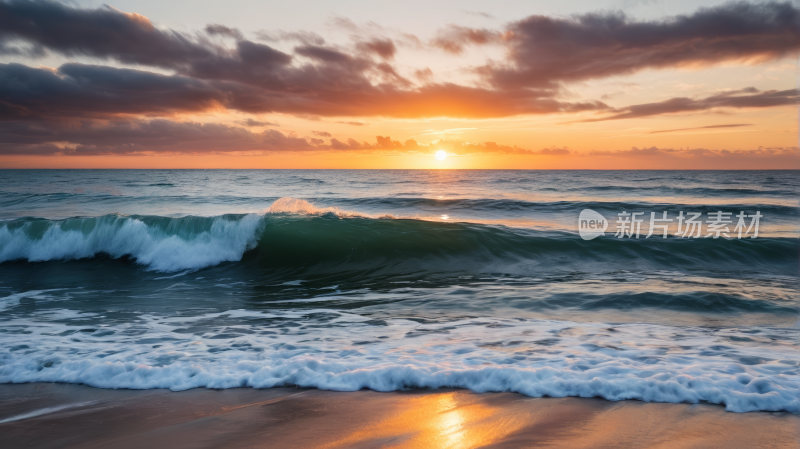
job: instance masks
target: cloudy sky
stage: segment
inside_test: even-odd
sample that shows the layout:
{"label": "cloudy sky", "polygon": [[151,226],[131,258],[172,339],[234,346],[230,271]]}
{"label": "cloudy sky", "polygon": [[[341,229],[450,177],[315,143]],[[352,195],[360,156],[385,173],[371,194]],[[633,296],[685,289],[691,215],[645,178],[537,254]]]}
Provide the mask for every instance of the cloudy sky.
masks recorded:
{"label": "cloudy sky", "polygon": [[[796,80],[800,38],[800,3],[631,0],[589,1],[472,0],[338,1],[307,0],[283,1],[227,0],[223,2],[124,0],[105,4],[95,1],[0,0],[0,167],[485,168],[800,168]],[[442,162],[432,156],[440,149],[451,155]]]}

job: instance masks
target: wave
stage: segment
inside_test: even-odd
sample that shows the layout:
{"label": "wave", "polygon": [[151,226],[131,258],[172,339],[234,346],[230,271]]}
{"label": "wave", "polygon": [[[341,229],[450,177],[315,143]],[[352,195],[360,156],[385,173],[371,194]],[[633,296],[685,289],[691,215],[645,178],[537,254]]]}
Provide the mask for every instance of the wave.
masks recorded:
{"label": "wave", "polygon": [[[641,201],[536,201],[538,202],[507,199],[448,199],[422,198],[373,197],[369,198],[335,199],[337,203],[352,206],[362,206],[387,208],[456,209],[475,211],[508,212],[522,211],[531,212],[576,212],[587,208],[595,210],[617,212],[626,211],[666,211],[675,213],[679,210],[707,213],[721,210],[731,212],[743,211],[752,213],[758,210],[764,214],[795,216],[800,215],[800,207],[775,204],[753,204],[747,203],[715,205],[711,204],[698,204],[664,203]],[[313,201],[322,202],[331,200],[324,198],[318,198]]]}
{"label": "wave", "polygon": [[0,262],[23,260],[30,262],[89,258],[105,254],[115,258],[128,257],[151,270],[168,272],[209,267],[225,262],[244,262],[274,269],[312,267],[317,271],[398,269],[416,272],[427,266],[443,271],[476,270],[486,272],[529,273],[557,269],[582,271],[628,269],[633,265],[640,269],[709,270],[795,274],[797,266],[798,240],[789,238],[729,239],[617,239],[609,237],[586,241],[569,232],[524,230],[478,224],[437,222],[360,214],[332,208],[318,208],[305,201],[288,198],[276,201],[265,214],[227,215],[212,217],[170,217],[109,215],[92,218],[75,218],[63,220],[19,219],[0,224]]}
{"label": "wave", "polygon": [[532,309],[536,308],[541,309],[550,308],[554,309],[571,308],[586,310],[630,310],[642,308],[653,308],[704,313],[732,313],[763,312],[777,314],[794,315],[800,313],[800,308],[794,306],[798,303],[791,300],[772,298],[770,300],[758,299],[741,295],[703,290],[684,292],[671,292],[667,293],[652,291],[603,294],[587,292],[573,292],[549,295],[540,300],[533,299],[529,300]]}
{"label": "wave", "polygon": [[0,209],[6,208],[8,217],[21,217],[33,210],[46,210],[54,204],[62,205],[74,201],[94,206],[103,205],[106,210],[141,210],[142,205],[159,210],[169,209],[178,204],[194,207],[212,204],[219,206],[238,207],[252,210],[252,206],[274,201],[271,209],[277,211],[283,207],[286,213],[308,214],[333,213],[343,218],[347,215],[354,217],[376,217],[368,214],[347,212],[352,209],[411,217],[431,213],[441,214],[454,213],[478,219],[495,218],[532,218],[534,214],[576,214],[586,208],[598,211],[610,219],[621,211],[651,212],[669,212],[672,217],[682,210],[706,214],[717,211],[754,213],[760,211],[768,221],[796,221],[800,216],[800,206],[787,200],[768,203],[742,201],[728,204],[687,204],[678,199],[666,202],[628,200],[624,201],[549,201],[537,200],[526,201],[517,199],[425,198],[420,193],[408,192],[389,197],[339,198],[321,196],[307,199],[314,204],[299,199],[264,196],[240,196],[221,194],[210,196],[197,197],[186,195],[161,195],[154,197],[124,196],[103,191],[91,193],[43,193],[31,194],[8,193],[4,195],[0,191]]}
{"label": "wave", "polygon": [[614,192],[618,191],[629,193],[633,190],[638,193],[649,192],[654,192],[659,196],[664,196],[670,194],[708,196],[740,196],[744,195],[789,196],[797,196],[797,190],[761,189],[757,189],[741,187],[675,187],[667,185],[636,186],[610,185],[608,186],[594,186],[578,187],[566,189],[567,191],[582,192]]}
{"label": "wave", "polygon": [[79,218],[63,220],[16,220],[3,224],[0,228],[0,262],[21,259],[31,262],[90,258],[104,253],[116,258],[127,256],[135,258],[138,263],[157,271],[175,271],[208,267],[227,261],[239,261],[247,250],[255,247],[257,230],[263,223],[262,217],[255,215],[238,216],[169,218],[109,215],[95,218]]}
{"label": "wave", "polygon": [[[425,325],[403,318],[377,322],[365,317],[327,309],[314,312],[287,312],[263,313],[241,310],[190,317],[143,316],[138,323],[90,328],[81,320],[70,323],[11,321],[7,325],[24,325],[31,332],[11,334],[0,352],[0,383],[45,382],[81,383],[100,388],[169,389],[299,386],[341,391],[460,387],[477,392],[512,391],[535,397],[599,397],[611,400],[633,399],[651,402],[692,403],[703,401],[725,405],[730,412],[781,411],[800,413],[800,359],[791,343],[797,339],[797,329],[732,329],[715,331],[701,328],[630,324],[575,323],[566,321],[477,318]],[[207,323],[224,319],[226,324],[212,329]],[[69,335],[69,350],[64,350],[64,336]],[[186,333],[187,328],[203,330],[193,334]],[[324,330],[326,339],[313,338]]]}

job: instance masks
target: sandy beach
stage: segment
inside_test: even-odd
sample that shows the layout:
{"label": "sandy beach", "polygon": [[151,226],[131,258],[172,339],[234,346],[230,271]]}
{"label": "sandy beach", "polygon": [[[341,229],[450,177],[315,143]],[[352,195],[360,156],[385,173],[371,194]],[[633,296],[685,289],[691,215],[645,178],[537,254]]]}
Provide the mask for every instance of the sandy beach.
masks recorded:
{"label": "sandy beach", "polygon": [[344,448],[399,447],[413,448],[534,447],[561,448],[639,447],[656,448],[800,448],[800,416],[787,413],[731,413],[716,405],[671,404],[574,398],[533,398],[511,393],[476,394],[465,390],[420,390],[386,393],[370,391],[344,392],[283,388],[261,390],[246,388],[222,390],[196,389],[179,392],[164,390],[111,390],[64,384],[35,383],[15,385],[0,385],[0,427],[5,447],[47,448],[55,447],[100,448],[169,447],[173,448],[252,447],[288,448],[295,447]]}

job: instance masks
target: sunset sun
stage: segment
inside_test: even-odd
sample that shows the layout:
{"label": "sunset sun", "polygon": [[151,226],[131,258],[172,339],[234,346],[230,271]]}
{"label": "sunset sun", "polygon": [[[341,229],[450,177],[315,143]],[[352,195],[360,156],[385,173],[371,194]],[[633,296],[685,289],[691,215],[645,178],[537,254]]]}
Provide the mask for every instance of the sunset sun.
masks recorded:
{"label": "sunset sun", "polygon": [[439,160],[443,160],[447,157],[447,153],[445,151],[441,150],[439,150],[435,155],[435,157]]}

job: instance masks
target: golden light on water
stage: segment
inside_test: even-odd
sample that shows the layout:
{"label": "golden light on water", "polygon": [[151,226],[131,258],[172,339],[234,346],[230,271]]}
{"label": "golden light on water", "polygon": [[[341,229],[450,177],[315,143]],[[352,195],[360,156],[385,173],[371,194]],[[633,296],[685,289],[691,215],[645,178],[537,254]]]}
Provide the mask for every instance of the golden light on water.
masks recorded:
{"label": "golden light on water", "polygon": [[445,151],[441,150],[438,150],[435,156],[438,160],[443,160],[447,157],[447,153]]}

